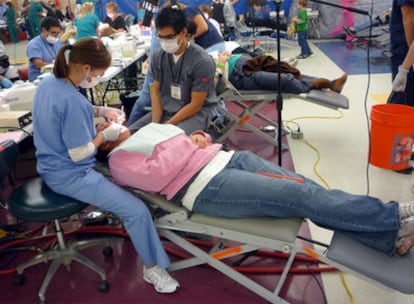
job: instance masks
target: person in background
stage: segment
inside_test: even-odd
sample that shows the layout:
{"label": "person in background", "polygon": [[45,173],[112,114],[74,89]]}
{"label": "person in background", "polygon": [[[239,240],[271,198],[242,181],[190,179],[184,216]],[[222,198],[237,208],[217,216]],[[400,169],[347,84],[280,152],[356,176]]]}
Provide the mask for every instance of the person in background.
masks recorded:
{"label": "person in background", "polygon": [[5,16],[5,13],[8,7],[6,4],[6,1],[1,1],[0,4],[0,20],[2,20],[6,22],[7,20]]}
{"label": "person in background", "polygon": [[265,0],[249,0],[248,5],[246,13],[246,19],[269,19],[270,13],[270,9],[269,5],[265,4]]}
{"label": "person in background", "polygon": [[[203,48],[209,53],[215,51],[221,52],[225,50],[225,45],[223,37],[219,33],[213,25],[206,19],[201,11],[198,7],[190,6],[185,5],[181,3],[177,3],[178,8],[182,9],[186,15],[187,19],[191,20],[196,26],[196,32],[190,37],[196,43]],[[167,3],[166,7],[172,5]]]}
{"label": "person in background", "polygon": [[[143,202],[129,192],[114,184],[94,169],[96,163],[95,156],[98,147],[109,141],[116,140],[125,128],[121,125],[123,118],[119,110],[102,107],[94,107],[77,89],[81,87],[86,89],[93,88],[111,64],[111,54],[98,38],[83,38],[70,45],[64,45],[58,53],[52,74],[46,77],[41,81],[34,97],[33,110],[33,134],[36,151],[37,170],[43,180],[53,191],[96,206],[101,210],[110,212],[122,218],[125,227],[134,247],[143,263],[143,279],[154,286],[155,290],[160,293],[173,293],[180,287],[179,283],[169,275],[165,269],[171,264],[158,236],[149,210]],[[99,132],[95,130],[94,117],[110,118],[115,121],[107,128]]]}
{"label": "person in background", "polygon": [[75,16],[72,11],[70,6],[66,6],[65,13],[65,18],[68,20],[74,20]]}
{"label": "person in background", "polygon": [[[231,2],[234,8],[236,15],[237,20],[241,21],[241,20],[245,19],[245,17],[247,9],[247,1],[249,0],[231,0]],[[228,1],[230,0],[226,0],[224,1]]]}
{"label": "person in background", "polygon": [[145,13],[145,9],[142,6],[142,1],[144,0],[138,0],[136,4],[137,14],[137,23],[141,25],[144,18]]}
{"label": "person in background", "polygon": [[157,31],[156,35],[162,48],[156,50],[151,58],[150,72],[154,80],[151,89],[150,97],[152,110],[134,123],[128,126],[132,133],[151,122],[171,124],[179,126],[189,134],[198,129],[207,130],[211,121],[212,111],[218,102],[214,87],[215,64],[211,56],[196,43],[188,41],[189,31],[192,27],[183,10],[171,6],[162,8],[155,22]]}
{"label": "person in background", "polygon": [[[217,76],[222,76],[226,86],[228,82],[238,90],[277,90],[278,80],[278,67],[277,60],[270,56],[260,55],[253,57],[246,54],[236,54],[232,55],[228,52],[219,53],[216,66],[216,83],[217,81]],[[329,89],[340,94],[347,79],[346,73],[339,78],[334,80],[306,75],[302,75],[299,70],[291,66],[285,62],[281,62],[281,91],[285,93],[297,94],[306,93],[313,89]]]}
{"label": "person in background", "polygon": [[76,16],[74,22],[76,29],[76,40],[86,37],[98,37],[98,31],[99,21],[98,17],[94,13],[94,5],[90,2],[86,2],[82,4],[81,13]]}
{"label": "person in background", "polygon": [[309,46],[307,41],[308,25],[308,16],[306,6],[307,8],[307,0],[298,0],[298,14],[292,18],[292,21],[296,23],[296,30],[298,38],[298,43],[301,48],[301,53],[296,57],[299,59],[303,59],[307,58],[313,54]]}
{"label": "person in background", "polygon": [[14,7],[11,1],[7,1],[9,2],[6,2],[7,8],[5,12],[4,11],[4,15],[7,19],[7,26],[10,38],[10,40],[14,43],[18,43],[19,41],[18,34],[16,26],[16,12]]}
{"label": "person in background", "polygon": [[[390,24],[390,50],[392,55],[390,59],[391,65],[392,80],[394,81],[399,72],[399,67],[402,65],[410,47],[414,40],[414,0],[393,0],[392,4]],[[403,104],[411,106],[414,106],[414,79],[414,70],[410,67],[407,74],[407,83],[410,85],[406,85],[404,91],[393,91],[388,98],[387,103],[394,104]],[[407,174],[411,174],[414,170],[413,166],[409,166],[401,170],[397,170],[396,173]]]}
{"label": "person in background", "polygon": [[219,22],[212,18],[212,9],[207,5],[200,5],[199,8],[202,11],[205,18],[207,20],[214,26],[222,38],[223,36],[222,31]]}
{"label": "person in background", "polygon": [[394,92],[403,92],[406,88],[408,75],[413,67],[414,61],[414,41],[413,41],[405,58],[401,65],[399,66],[397,75],[395,76],[392,87]]}
{"label": "person in background", "polygon": [[[355,28],[354,13],[348,10],[344,9],[341,10],[342,14],[342,20],[331,32],[331,36],[335,37],[344,32],[345,32],[345,41],[347,42],[351,42],[354,40],[355,36]],[[361,1],[359,0],[341,0],[340,5],[351,8],[355,7],[355,3]]]}
{"label": "person in background", "polygon": [[63,23],[65,21],[65,17],[61,10],[56,7],[55,3],[51,3],[50,6],[51,6],[51,10],[47,12],[47,16],[54,17],[61,23]]}
{"label": "person in background", "polygon": [[32,39],[33,38],[37,36],[41,33],[42,28],[41,27],[41,20],[40,18],[46,15],[46,14],[43,7],[40,2],[40,0],[31,0],[29,9],[28,13],[28,17],[32,35]]}
{"label": "person in background", "polygon": [[29,81],[34,81],[41,73],[41,68],[46,65],[53,63],[58,52],[62,44],[60,37],[62,31],[60,25],[59,21],[55,18],[51,17],[47,17],[42,20],[41,26],[42,30],[40,34],[31,40],[28,44],[26,51],[29,61]]}
{"label": "person in background", "polygon": [[13,85],[12,81],[5,77],[6,76],[0,75],[0,88],[2,89],[11,88]]}
{"label": "person in background", "polygon": [[118,5],[114,2],[110,2],[106,4],[106,12],[107,16],[103,22],[109,25],[112,30],[113,33],[118,33],[123,32],[127,30],[126,27],[125,21],[122,15],[118,14]]}

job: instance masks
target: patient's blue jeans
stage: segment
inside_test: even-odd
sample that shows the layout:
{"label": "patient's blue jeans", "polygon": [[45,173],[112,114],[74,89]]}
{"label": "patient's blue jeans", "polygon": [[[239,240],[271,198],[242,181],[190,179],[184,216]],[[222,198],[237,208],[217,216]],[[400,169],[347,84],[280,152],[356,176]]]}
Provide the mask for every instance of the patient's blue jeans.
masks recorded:
{"label": "patient's blue jeans", "polygon": [[[268,216],[279,218],[299,217],[308,218],[316,224],[327,229],[340,231],[352,238],[380,251],[391,254],[394,248],[395,241],[400,224],[400,219],[398,203],[392,201],[386,204],[376,198],[364,195],[356,195],[337,190],[328,190],[313,181],[261,158],[250,152],[236,152],[227,167],[214,177],[202,191],[196,199],[193,211],[219,217],[240,218]],[[266,172],[286,176],[303,177],[304,183],[260,175],[255,172]]]}
{"label": "patient's blue jeans", "polygon": [[[252,72],[252,75],[246,75],[243,71],[243,64],[252,57],[244,55],[236,62],[232,73],[229,78],[230,82],[239,90],[278,90],[278,73],[263,71]],[[307,81],[316,78],[310,76],[302,75],[302,79],[296,79],[291,73],[281,73],[281,91],[284,93],[299,94],[308,92],[314,87]]]}

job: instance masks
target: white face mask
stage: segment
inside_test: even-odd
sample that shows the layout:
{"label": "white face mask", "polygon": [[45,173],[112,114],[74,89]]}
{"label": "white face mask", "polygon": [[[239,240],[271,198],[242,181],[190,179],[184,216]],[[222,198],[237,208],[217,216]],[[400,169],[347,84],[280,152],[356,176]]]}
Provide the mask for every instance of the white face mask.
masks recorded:
{"label": "white face mask", "polygon": [[58,43],[56,42],[60,39],[57,37],[49,36],[49,34],[46,38],[46,40],[48,43],[54,45],[52,44]]}
{"label": "white face mask", "polygon": [[[82,81],[79,86],[82,88],[89,89],[94,87],[99,83],[100,77],[98,76],[96,77],[90,76],[89,75],[90,70],[88,70],[88,72],[86,76]],[[89,76],[90,80],[89,82],[88,77]]]}
{"label": "white face mask", "polygon": [[112,13],[108,13],[107,16],[112,19],[115,17],[115,14]]}
{"label": "white face mask", "polygon": [[168,53],[173,54],[177,52],[180,46],[178,43],[176,39],[160,39],[160,45],[163,50]]}

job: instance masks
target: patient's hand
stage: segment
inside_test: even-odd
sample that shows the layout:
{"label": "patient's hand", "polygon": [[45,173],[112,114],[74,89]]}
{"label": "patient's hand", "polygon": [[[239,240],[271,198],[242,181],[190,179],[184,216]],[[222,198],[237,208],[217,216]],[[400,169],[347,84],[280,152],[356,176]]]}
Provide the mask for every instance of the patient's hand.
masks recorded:
{"label": "patient's hand", "polygon": [[231,53],[227,51],[225,51],[221,53],[218,56],[217,64],[218,63],[225,64],[231,56]]}
{"label": "patient's hand", "polygon": [[204,148],[208,145],[208,141],[206,137],[205,137],[201,134],[193,134],[189,136],[192,141],[192,143],[196,144],[199,148]]}

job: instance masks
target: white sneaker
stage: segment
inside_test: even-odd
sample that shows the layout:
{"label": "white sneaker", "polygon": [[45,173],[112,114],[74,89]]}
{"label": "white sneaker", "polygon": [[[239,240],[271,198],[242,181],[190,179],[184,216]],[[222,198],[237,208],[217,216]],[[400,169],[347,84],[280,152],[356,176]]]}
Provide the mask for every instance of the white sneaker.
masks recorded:
{"label": "white sneaker", "polygon": [[156,291],[160,293],[172,293],[176,291],[180,286],[178,282],[173,278],[169,274],[165,269],[159,268],[157,265],[150,268],[143,267],[143,279],[148,283],[153,284]]}

